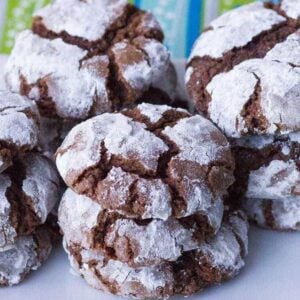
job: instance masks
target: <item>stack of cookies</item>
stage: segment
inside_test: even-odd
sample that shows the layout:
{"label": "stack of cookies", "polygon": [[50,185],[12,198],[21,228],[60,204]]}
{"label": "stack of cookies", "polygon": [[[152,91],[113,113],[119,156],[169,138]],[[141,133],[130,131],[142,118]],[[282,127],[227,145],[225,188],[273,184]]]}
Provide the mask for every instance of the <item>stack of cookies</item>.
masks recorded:
{"label": "stack of cookies", "polygon": [[231,190],[230,203],[244,208],[250,218],[261,226],[281,230],[300,230],[300,67],[300,1],[284,0],[278,5],[254,3],[232,11],[213,21],[208,29],[196,42],[189,61],[186,76],[187,88],[198,110],[210,118],[231,140],[237,165],[235,173],[236,181]]}
{"label": "stack of cookies", "polygon": [[[60,144],[68,131],[76,124],[92,116],[107,112],[118,111],[122,108],[144,101],[155,102],[171,103],[175,96],[175,89],[177,81],[175,70],[171,62],[169,53],[163,43],[163,34],[160,26],[152,14],[140,10],[129,4],[127,0],[96,0],[90,1],[68,0],[58,0],[35,13],[31,30],[24,31],[17,37],[15,46],[6,66],[5,77],[8,88],[12,91],[26,96],[37,103],[42,116],[42,126],[43,132],[40,148],[51,157]],[[43,138],[47,134],[47,139]]]}
{"label": "stack of cookies", "polygon": [[193,116],[183,109],[177,109],[164,105],[140,104],[136,108],[124,110],[119,113],[106,113],[92,118],[74,127],[70,132],[57,152],[56,161],[59,172],[69,188],[64,195],[59,210],[59,224],[64,235],[64,244],[72,266],[91,286],[114,294],[145,299],[153,298],[157,299],[166,298],[175,294],[189,295],[202,289],[207,286],[226,280],[236,275],[244,264],[244,258],[247,252],[247,238],[248,224],[243,214],[239,212],[226,211],[224,215],[223,198],[233,181],[234,163],[229,144],[225,137],[211,122],[199,115]]}
{"label": "stack of cookies", "polygon": [[29,100],[19,95],[0,90],[0,219],[0,286],[18,284],[31,270],[36,270],[51,252],[52,244],[56,238],[56,234],[51,213],[60,196],[60,179],[54,164],[46,158],[34,151],[38,143],[39,129],[39,114],[36,105]]}

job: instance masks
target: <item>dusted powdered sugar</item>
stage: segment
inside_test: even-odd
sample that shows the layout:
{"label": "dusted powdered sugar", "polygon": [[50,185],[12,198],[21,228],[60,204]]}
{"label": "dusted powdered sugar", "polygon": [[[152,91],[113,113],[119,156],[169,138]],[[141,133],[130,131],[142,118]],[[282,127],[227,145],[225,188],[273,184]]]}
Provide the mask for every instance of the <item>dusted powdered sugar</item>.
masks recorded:
{"label": "dusted powdered sugar", "polygon": [[211,122],[200,115],[196,115],[189,118],[182,119],[173,127],[168,126],[163,130],[163,134],[167,136],[171,141],[175,143],[180,150],[180,153],[173,158],[175,159],[185,160],[197,163],[201,165],[207,165],[211,162],[218,159],[224,155],[224,152],[229,151],[229,144],[225,138]]}
{"label": "dusted powdered sugar", "polygon": [[[226,271],[226,275],[231,276],[235,276],[244,265],[245,263],[241,255],[241,251],[240,246],[231,227],[226,224],[221,227],[221,228],[215,238],[214,238],[207,243],[204,243],[200,246],[198,251],[202,254],[200,255],[208,256],[213,267]],[[243,238],[247,240],[247,236]]]}
{"label": "dusted powdered sugar", "polygon": [[64,234],[64,238],[68,241],[72,240],[74,243],[79,244],[88,249],[89,249],[93,241],[91,240],[93,228],[96,228],[98,223],[98,216],[102,211],[101,206],[96,202],[84,196],[79,195],[74,192],[70,189],[67,189],[61,201],[58,214],[58,218],[59,224]]}
{"label": "dusted powdered sugar", "polygon": [[120,156],[124,159],[129,160],[131,159],[139,163],[147,170],[156,172],[159,156],[168,150],[167,145],[160,139],[150,132],[145,129],[145,125],[132,121],[132,119],[120,114],[104,114],[93,118],[73,128],[60,148],[57,157],[57,166],[63,178],[67,183],[71,183],[74,173],[78,175],[84,170],[95,165],[101,161],[101,143],[104,143],[109,155],[113,155]]}
{"label": "dusted powdered sugar", "polygon": [[39,120],[39,115],[36,106],[27,99],[17,94],[14,94],[7,91],[0,91],[0,125],[1,129],[0,134],[0,140],[6,143],[11,144],[17,147],[25,147],[31,149],[36,145],[38,137],[38,128],[37,123]]}
{"label": "dusted powdered sugar", "polygon": [[195,57],[201,57],[208,56],[214,58],[220,58],[227,52],[236,48],[242,47],[248,44],[255,37],[267,30],[270,30],[273,26],[284,22],[286,19],[273,10],[265,8],[262,3],[255,3],[246,5],[226,13],[212,22],[209,27],[210,29],[202,34],[196,42],[190,57],[190,61]]}
{"label": "dusted powdered sugar", "polygon": [[120,239],[124,238],[129,240],[131,245],[133,245],[136,255],[133,262],[137,265],[152,265],[159,264],[163,261],[176,261],[181,256],[183,252],[196,249],[199,243],[193,237],[193,230],[185,229],[177,220],[171,219],[164,221],[155,219],[145,226],[139,226],[132,220],[123,219],[125,220],[117,220],[113,227],[113,231],[109,233],[106,239],[107,246],[112,246]]}
{"label": "dusted powdered sugar", "polygon": [[186,206],[185,216],[190,215],[198,211],[207,211],[212,205],[214,198],[205,178],[198,177],[192,180],[188,179],[188,173],[182,179],[180,175],[181,170],[176,168],[172,168],[172,163],[176,164],[177,161],[186,162],[192,162],[200,165],[201,166],[207,166],[215,161],[222,160],[226,155],[230,156],[230,149],[229,144],[225,138],[211,122],[199,115],[188,118],[181,119],[174,127],[167,126],[163,131],[163,134],[167,136],[179,149],[179,154],[175,155],[171,160],[171,166],[169,166],[171,176],[181,182],[185,190]]}
{"label": "dusted powdered sugar", "polygon": [[160,121],[163,117],[164,113],[165,113],[172,110],[175,112],[183,112],[187,114],[188,114],[188,111],[185,110],[180,108],[171,108],[170,106],[164,105],[156,105],[145,103],[141,103],[143,104],[138,105],[138,109],[143,116],[147,117],[152,124],[154,124]]}
{"label": "dusted powdered sugar", "polygon": [[[120,295],[133,297],[136,293],[136,285],[138,284],[141,289],[143,289],[144,293],[150,297],[156,298],[160,295],[162,288],[171,291],[174,284],[174,277],[171,268],[165,265],[146,267],[134,269],[125,264],[118,261],[110,260],[106,262],[105,258],[95,251],[81,249],[80,253],[82,260],[82,264],[79,266],[73,255],[67,250],[72,267],[83,276],[88,283],[93,287],[108,292],[112,292],[110,289],[110,285],[118,287],[116,293]],[[90,267],[92,261],[97,263]]]}
{"label": "dusted powdered sugar", "polygon": [[[290,64],[294,66],[300,67],[300,30],[299,30],[292,34],[283,42],[278,44],[273,48],[266,54],[265,59],[279,61],[285,63]],[[298,2],[300,6],[300,1],[298,1]]]}
{"label": "dusted powdered sugar", "polygon": [[172,200],[170,192],[168,185],[164,184],[161,179],[148,180],[140,178],[137,183],[137,188],[141,197],[143,198],[150,199],[149,203],[146,203],[145,210],[142,216],[143,219],[158,218],[163,220],[167,220],[172,214]]}
{"label": "dusted powdered sugar", "polygon": [[[162,264],[155,266],[151,266],[136,268],[132,268],[121,262],[104,258],[97,250],[90,250],[85,248],[79,247],[76,241],[65,241],[65,248],[68,254],[70,262],[76,273],[81,274],[88,283],[95,288],[118,295],[134,297],[140,299],[157,299],[172,296],[176,290],[176,284],[181,284],[179,275],[188,270],[192,272],[194,268],[200,281],[202,277],[208,276],[205,272],[206,268],[213,269],[218,272],[227,279],[230,277],[235,276],[244,265],[244,256],[248,251],[248,224],[243,215],[239,212],[230,214],[225,220],[220,230],[216,236],[200,244],[198,250],[186,254],[189,259],[185,260],[186,256],[184,254],[181,259],[171,264]],[[198,282],[200,287],[202,282]]]}
{"label": "dusted powdered sugar", "polygon": [[27,274],[31,271],[33,271],[40,267],[41,263],[48,257],[51,251],[52,247],[48,234],[44,231],[40,237],[38,243],[35,236],[23,236],[18,238],[16,242],[11,248],[3,250],[0,249],[0,285],[14,285],[20,283]]}
{"label": "dusted powdered sugar", "polygon": [[53,3],[37,11],[34,16],[42,18],[43,23],[47,29],[58,34],[65,32],[72,36],[94,41],[101,39],[104,35],[109,27],[123,14],[124,9],[127,4],[127,0],[87,0],[83,1],[77,0],[58,0]]}
{"label": "dusted powdered sugar", "polygon": [[177,79],[174,70],[174,68],[171,63],[170,57],[170,53],[166,47],[161,43],[155,40],[151,39],[145,39],[140,47],[146,52],[148,57],[148,61],[151,67],[152,77],[151,82],[151,86],[155,88],[161,89],[163,91],[173,99],[175,96],[175,92],[177,83]]}
{"label": "dusted powdered sugar", "polygon": [[269,165],[263,166],[256,170],[250,172],[248,186],[246,194],[246,197],[250,198],[269,199],[276,200],[293,199],[297,198],[300,202],[300,195],[298,195],[296,191],[300,189],[300,172],[296,165],[295,161],[290,160],[286,162],[279,160],[273,160]]}
{"label": "dusted powdered sugar", "polygon": [[40,155],[34,154],[28,154],[24,157],[23,161],[26,171],[26,176],[22,184],[22,188],[25,194],[31,199],[34,211],[39,218],[41,223],[45,222],[49,214],[57,203],[59,199],[60,193],[60,179],[55,167],[51,161]]}
{"label": "dusted powdered sugar", "polygon": [[[116,44],[112,47],[111,51],[113,52],[116,62],[118,66],[118,71],[121,75],[124,81],[133,89],[140,95],[145,91],[151,86],[152,78],[152,70],[151,66],[142,51],[135,47],[127,40]],[[128,53],[132,53],[129,57]]]}
{"label": "dusted powdered sugar", "polygon": [[299,0],[282,0],[280,8],[285,12],[287,16],[291,18],[298,19],[300,16],[300,4]]}
{"label": "dusted powdered sugar", "polygon": [[273,227],[280,230],[300,230],[299,223],[300,225],[300,205],[299,196],[294,198],[285,199],[277,200],[271,200],[257,199],[251,198],[243,199],[243,208],[251,219],[256,221],[259,225],[264,227],[269,226],[267,218],[268,216],[265,215],[265,207],[267,203],[271,203],[271,211],[272,215]]}
{"label": "dusted powdered sugar", "polygon": [[80,119],[86,118],[94,106],[101,107],[105,110],[109,106],[108,97],[106,90],[106,82],[108,71],[108,60],[107,56],[97,56],[85,61],[80,65],[81,60],[87,55],[87,52],[74,45],[65,44],[61,39],[50,40],[41,38],[30,31],[24,31],[18,37],[14,48],[5,68],[5,76],[8,87],[13,91],[19,93],[21,90],[20,75],[23,77],[28,85],[32,85],[29,96],[32,100],[41,101],[41,96],[38,87],[42,79],[43,84],[47,86],[49,96],[53,102],[58,115],[62,117]]}
{"label": "dusted powdered sugar", "polygon": [[238,70],[234,69],[230,72],[220,74],[214,77],[207,87],[206,89],[211,96],[211,101],[208,109],[210,117],[220,128],[227,136],[238,137],[243,133],[247,133],[247,129],[242,115],[245,106],[253,94],[258,81],[255,75],[245,70]]}
{"label": "dusted powdered sugar", "polygon": [[[170,218],[166,221],[154,219],[150,221],[148,225],[138,225],[133,219],[117,219],[111,226],[105,237],[105,244],[109,247],[114,248],[120,241],[129,240],[134,252],[134,258],[133,263],[137,265],[159,264],[163,261],[175,261],[181,256],[183,252],[192,250],[198,248],[199,242],[193,238],[193,230],[186,229],[175,219]],[[94,201],[84,196],[81,196],[68,189],[65,194],[60,205],[59,212],[59,223],[64,233],[64,237],[68,243],[71,241],[78,244],[87,249],[93,249],[94,245],[93,233],[95,228],[97,228],[99,220],[99,216],[102,211],[101,206]],[[126,251],[125,247],[122,251]]]}
{"label": "dusted powdered sugar", "polygon": [[255,87],[259,84],[261,91],[259,99],[262,113],[268,122],[266,129],[262,133],[257,128],[258,133],[273,134],[286,133],[300,129],[299,109],[300,73],[300,68],[295,68],[288,64],[266,59],[250,59],[238,65],[228,73],[223,73],[214,77],[207,87],[207,90],[211,96],[211,101],[209,105],[209,111],[211,119],[229,136],[234,137],[238,137],[249,132],[243,119],[243,115],[245,106],[251,98],[255,91]]}
{"label": "dusted powdered sugar", "polygon": [[[11,181],[8,176],[1,174],[0,175],[0,249],[9,246],[11,246],[17,235],[16,230],[11,222],[10,213],[11,215],[11,205],[7,198],[7,191],[10,186],[11,188]],[[1,265],[1,261],[0,259],[0,263]],[[1,274],[1,270],[0,273]]]}

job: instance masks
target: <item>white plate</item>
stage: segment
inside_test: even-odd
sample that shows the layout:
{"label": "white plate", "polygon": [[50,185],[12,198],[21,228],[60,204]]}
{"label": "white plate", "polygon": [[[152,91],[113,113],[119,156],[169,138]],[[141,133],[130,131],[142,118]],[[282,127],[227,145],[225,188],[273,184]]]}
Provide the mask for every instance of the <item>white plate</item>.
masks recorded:
{"label": "white plate", "polygon": [[[192,300],[263,300],[269,299],[276,300],[300,300],[300,233],[279,233],[260,229],[253,227],[250,232],[250,237],[249,254],[246,260],[246,267],[242,270],[241,274],[231,281],[219,286],[212,287],[190,298]],[[67,258],[61,247],[57,247],[47,262],[37,271],[32,274],[21,284],[15,287],[0,289],[0,299],[7,300],[92,300],[96,299],[107,300],[115,300],[120,298],[108,295],[93,289],[88,286],[83,279],[74,276],[70,274]],[[2,68],[1,61],[3,61],[0,55],[0,72]],[[185,299],[181,297],[175,297],[174,300]]]}

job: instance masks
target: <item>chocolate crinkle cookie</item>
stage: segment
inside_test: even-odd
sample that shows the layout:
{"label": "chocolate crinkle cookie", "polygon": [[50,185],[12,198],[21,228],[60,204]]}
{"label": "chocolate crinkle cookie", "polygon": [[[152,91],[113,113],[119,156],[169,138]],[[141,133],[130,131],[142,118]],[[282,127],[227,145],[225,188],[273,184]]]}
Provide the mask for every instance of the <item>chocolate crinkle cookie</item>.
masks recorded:
{"label": "chocolate crinkle cookie", "polygon": [[[174,262],[167,262],[157,265],[137,268],[133,268],[121,262],[107,258],[94,249],[87,248],[79,244],[77,240],[73,240],[71,236],[65,236],[64,243],[73,270],[84,278],[88,284],[95,288],[112,294],[141,299],[165,299],[176,294],[187,296],[199,291],[211,285],[217,284],[233,277],[237,274],[244,265],[244,258],[248,250],[248,224],[244,215],[240,212],[231,212],[225,214],[224,220],[222,226],[217,235],[202,242],[199,246],[197,250],[187,252]],[[69,230],[67,224],[63,224],[62,229]]]}
{"label": "chocolate crinkle cookie", "polygon": [[38,226],[45,223],[48,216],[55,206],[60,196],[60,179],[53,163],[46,158],[38,154],[31,153],[14,160],[13,166],[7,169],[4,173],[0,174],[0,249],[9,247],[15,243],[18,236],[32,234]]}
{"label": "chocolate crinkle cookie", "polygon": [[6,66],[6,82],[9,89],[27,96],[38,104],[41,114],[48,117],[60,117],[66,119],[85,119],[90,116],[106,112],[114,111],[139,102],[146,98],[150,102],[155,99],[160,99],[164,102],[171,102],[174,96],[175,87],[177,83],[175,70],[170,61],[169,53],[163,43],[163,34],[160,26],[152,14],[143,11],[129,4],[127,0],[58,0],[35,13],[31,30],[24,31],[18,37],[14,48]]}
{"label": "chocolate crinkle cookie", "polygon": [[248,243],[247,235],[248,225],[245,215],[240,212],[227,211],[224,216],[223,196],[227,195],[227,189],[233,182],[234,163],[229,144],[224,135],[209,121],[200,115],[192,116],[186,110],[172,108],[165,105],[141,104],[134,108],[124,110],[119,113],[106,113],[79,124],[72,129],[57,152],[56,161],[60,174],[69,188],[65,193],[59,207],[58,219],[72,267],[93,287],[113,294],[142,299],[156,299],[167,298],[176,294],[189,295],[213,284],[221,282],[235,276],[244,265],[244,258],[247,253]]}
{"label": "chocolate crinkle cookie", "polygon": [[107,113],[93,118],[78,125],[72,129],[57,152],[56,161],[58,169],[66,184],[79,194],[89,197],[100,204],[105,209],[113,210],[127,217],[143,219],[149,219],[153,218],[165,220],[172,216],[176,218],[182,218],[197,214],[202,215],[202,223],[208,225],[214,223],[216,203],[226,194],[227,189],[233,182],[234,163],[229,144],[223,134],[209,121],[199,115],[192,116],[186,111],[182,109],[176,109],[163,105],[141,104],[135,108],[117,113]]}
{"label": "chocolate crinkle cookie", "polygon": [[39,114],[36,105],[28,99],[17,94],[11,93],[7,91],[0,90],[0,168],[0,173],[1,173],[12,164],[12,159],[19,153],[23,153],[33,149],[37,144],[39,132]]}
{"label": "chocolate crinkle cookie", "polygon": [[300,2],[293,0],[284,0],[278,5],[273,5],[269,3],[255,3],[244,6],[227,13],[213,21],[207,29],[196,42],[190,57],[186,74],[186,80],[187,88],[198,109],[210,118],[227,136],[237,138],[244,135],[263,134],[286,134],[290,132],[300,130],[300,95],[300,62],[299,58],[300,46]]}
{"label": "chocolate crinkle cookie", "polygon": [[0,286],[11,286],[20,283],[29,273],[38,269],[41,265],[49,256],[51,252],[53,243],[55,243],[59,237],[57,229],[50,224],[47,223],[37,228],[31,235],[21,236],[17,238],[14,244],[9,247],[4,248],[0,248]]}
{"label": "chocolate crinkle cookie", "polygon": [[300,132],[287,135],[279,136],[262,136],[237,139],[232,141],[237,166],[236,171],[236,182],[231,188],[231,202],[234,198],[237,204],[241,205],[251,219],[261,226],[279,230],[300,230]]}

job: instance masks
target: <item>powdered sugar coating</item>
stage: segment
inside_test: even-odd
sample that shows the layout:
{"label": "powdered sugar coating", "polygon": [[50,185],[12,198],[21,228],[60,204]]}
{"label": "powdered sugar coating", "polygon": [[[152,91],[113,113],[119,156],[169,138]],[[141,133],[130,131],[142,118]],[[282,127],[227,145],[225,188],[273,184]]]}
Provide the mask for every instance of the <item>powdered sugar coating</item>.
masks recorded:
{"label": "powdered sugar coating", "polygon": [[300,202],[300,195],[298,194],[300,190],[300,172],[297,166],[295,161],[291,160],[286,162],[281,160],[273,160],[269,165],[263,166],[257,170],[251,171],[249,178],[248,188],[246,194],[246,198],[270,199],[274,200],[295,199],[296,197]]}
{"label": "powdered sugar coating", "polygon": [[[140,225],[132,219],[118,218],[110,224],[110,226],[104,237],[105,246],[115,250],[115,254],[119,260],[134,266],[157,265],[165,261],[176,261],[184,252],[196,249],[201,242],[195,238],[193,229],[186,228],[175,219],[170,218],[166,221],[155,219],[144,225]],[[69,189],[68,189],[65,194],[60,205],[59,212],[59,223],[68,244],[71,241],[87,249],[91,250],[95,249],[95,233],[99,224],[101,214],[105,213],[99,204],[84,196],[80,196]],[[129,258],[126,252],[129,246],[132,257]],[[100,247],[104,247],[104,245],[99,245]]]}
{"label": "powdered sugar coating", "polygon": [[[179,217],[184,217],[200,212],[215,220],[215,203],[225,194],[228,187],[232,182],[233,161],[228,141],[212,123],[200,116],[190,117],[187,111],[148,104],[143,104],[132,110],[123,111],[127,116],[120,114],[104,114],[80,124],[73,128],[58,151],[56,161],[58,169],[67,185],[75,190],[78,194],[83,194],[99,202],[105,208],[114,210],[129,217],[154,218],[165,220],[172,215]],[[175,123],[173,127],[168,126],[158,135],[145,126],[158,126],[167,121],[172,123],[172,117]],[[182,197],[182,208],[174,210],[176,197]],[[169,158],[170,152],[169,141],[175,145],[173,151],[177,152]],[[172,196],[171,189],[178,189],[179,196]],[[220,184],[209,183],[209,181],[221,181]],[[168,180],[175,182],[172,188]],[[178,118],[183,120],[175,122]],[[147,124],[140,120],[146,120]],[[166,171],[166,175],[161,174]]]}
{"label": "powdered sugar coating", "polygon": [[299,55],[300,47],[300,30],[299,30],[292,34],[283,42],[278,44],[273,48],[266,54],[265,58],[269,60],[278,61],[285,63],[290,64],[294,66],[300,67],[300,59]]}
{"label": "powdered sugar coating", "polygon": [[284,11],[287,16],[291,18],[298,19],[300,16],[300,2],[297,0],[282,0],[280,8]]}
{"label": "powdered sugar coating", "polygon": [[13,246],[7,249],[0,249],[0,286],[10,286],[15,285],[21,282],[30,272],[38,269],[41,265],[43,261],[47,259],[50,254],[52,247],[51,239],[48,232],[46,228],[38,229],[38,232],[33,235],[19,237],[16,242]]}
{"label": "powdered sugar coating", "polygon": [[26,172],[26,176],[22,184],[23,191],[27,197],[30,197],[34,211],[40,220],[41,224],[45,223],[46,219],[57,203],[59,199],[60,195],[60,179],[55,167],[51,161],[40,155],[36,154],[27,154],[23,159],[23,163],[25,167]]}
{"label": "powdered sugar coating", "polygon": [[230,272],[230,276],[235,276],[238,271],[244,266],[244,262],[240,254],[240,247],[236,238],[230,227],[222,226],[218,234],[218,238],[214,239],[208,243],[205,243],[200,247],[201,255],[209,257],[214,267],[220,268],[224,268]]}
{"label": "powdered sugar coating", "polygon": [[[101,160],[101,154],[99,150],[102,142],[110,155],[120,156],[126,160],[133,159],[142,165],[145,170],[152,172],[156,172],[158,157],[169,149],[167,145],[153,134],[146,130],[144,125],[133,121],[129,118],[121,114],[103,114],[82,123],[74,128],[72,130],[63,143],[58,152],[56,161],[58,169],[63,178],[68,185],[72,185],[75,176],[79,176],[85,169],[98,164]],[[83,159],[78,163],[74,163],[74,159],[78,160],[79,156]]]}
{"label": "powdered sugar coating", "polygon": [[0,175],[0,189],[1,193],[0,202],[0,249],[13,247],[17,237],[24,234],[30,234],[40,225],[45,223],[48,216],[58,202],[60,195],[61,184],[59,176],[52,162],[38,154],[27,154],[22,157],[21,161],[15,161],[13,166],[4,173]]}
{"label": "powdered sugar coating", "polygon": [[172,100],[175,96],[175,92],[177,81],[176,74],[170,60],[170,54],[166,47],[159,41],[142,37],[138,37],[131,42],[128,39],[114,45],[110,50],[113,54],[115,63],[117,66],[118,73],[126,87],[130,89],[130,94],[134,98],[138,98],[151,87],[164,91]]}
{"label": "powdered sugar coating", "polygon": [[[181,119],[174,127],[166,127],[162,133],[168,137],[179,149],[179,153],[172,158],[169,165],[169,172],[171,177],[181,182],[184,187],[187,208],[183,215],[189,215],[196,211],[206,211],[212,204],[216,195],[213,195],[205,179],[200,177],[189,180],[188,174],[181,174],[181,168],[176,166],[176,162],[191,162],[200,166],[207,166],[215,163],[219,161],[226,161],[226,163],[230,164],[231,157],[229,144],[225,137],[221,134],[211,122],[199,115],[188,118]],[[230,174],[229,172],[227,179],[231,182]],[[226,177],[225,172],[223,177]]]}
{"label": "powdered sugar coating", "polygon": [[37,11],[34,16],[41,18],[43,23],[47,29],[57,34],[64,32],[68,33],[70,35],[93,41],[102,39],[108,27],[113,24],[115,20],[119,18],[122,14],[124,9],[127,4],[127,0],[89,0],[85,1],[75,0],[58,0],[53,3]]}
{"label": "powdered sugar coating", "polygon": [[[242,204],[245,211],[251,220],[252,220],[260,226],[274,229],[279,230],[300,230],[300,205],[299,196],[294,198],[281,199],[273,200],[261,199],[247,198],[243,200]],[[266,213],[267,206],[269,208],[268,215]]]}
{"label": "powdered sugar coating", "polygon": [[[139,299],[165,299],[177,293],[187,295],[185,291],[186,286],[193,285],[192,292],[202,289],[206,286],[217,283],[235,276],[244,265],[244,258],[248,250],[248,224],[245,218],[241,217],[241,213],[230,213],[226,219],[217,235],[211,239],[201,244],[197,250],[185,253],[178,261],[159,265],[136,268],[132,268],[127,265],[117,261],[105,259],[98,251],[94,251],[79,247],[75,241],[67,241],[66,238],[64,244],[70,260],[71,266],[77,274],[82,275],[87,282],[93,287],[114,294],[124,296],[128,296]],[[209,274],[205,271],[213,270],[214,275]],[[238,237],[241,244],[240,245],[236,237]],[[193,284],[189,280],[194,280]],[[191,273],[194,274],[191,278]]]}
{"label": "powdered sugar coating", "polygon": [[20,76],[22,76],[30,87],[28,97],[42,105],[43,97],[38,87],[42,84],[46,86],[48,95],[53,103],[57,114],[61,117],[68,118],[82,119],[88,116],[95,105],[98,113],[109,110],[111,105],[108,99],[106,88],[106,82],[108,71],[108,59],[105,55],[101,56],[96,56],[84,61],[81,65],[80,63],[87,54],[87,52],[74,45],[65,44],[60,38],[52,40],[43,39],[29,31],[23,31],[18,37],[14,48],[5,68],[5,76],[8,87],[15,92],[20,93],[21,89],[21,83]]}
{"label": "powdered sugar coating", "polygon": [[15,240],[17,235],[17,234],[16,230],[11,222],[10,218],[11,210],[12,208],[10,203],[7,198],[7,189],[12,186],[10,185],[12,184],[10,179],[7,175],[0,174],[0,249],[6,247],[10,242]]}
{"label": "powdered sugar coating", "polygon": [[152,77],[151,82],[151,86],[159,89],[163,91],[173,99],[174,99],[177,82],[176,72],[175,72],[171,62],[170,53],[166,47],[161,43],[155,40],[151,39],[137,39],[138,46],[146,52],[148,57],[148,62],[151,67]]}
{"label": "powdered sugar coating", "polygon": [[[140,294],[143,294],[143,298],[148,299],[153,298],[157,299],[166,298],[168,294],[172,293],[174,282],[173,274],[171,269],[168,265],[150,266],[137,269],[131,268],[127,265],[118,261],[111,260],[107,261],[104,257],[100,255],[95,251],[83,249],[80,251],[81,259],[81,264],[78,263],[75,258],[68,249],[68,244],[65,248],[68,255],[71,266],[76,273],[80,275],[94,288],[110,293],[121,295],[126,297],[142,299]],[[90,266],[89,261],[98,262],[91,267]],[[98,273],[101,276],[97,276]]]}
{"label": "powdered sugar coating", "polygon": [[226,13],[209,24],[211,29],[203,33],[196,42],[191,54],[190,59],[191,60],[195,57],[203,57],[208,56],[215,59],[220,58],[227,52],[235,48],[243,47],[244,46],[251,42],[254,37],[278,24],[283,23],[286,19],[273,10],[265,8],[262,3],[251,3],[253,4],[246,5]]}
{"label": "powdered sugar coating", "polygon": [[236,137],[251,133],[245,123],[243,115],[246,104],[250,101],[251,97],[255,92],[256,86],[260,86],[261,90],[259,101],[263,115],[266,119],[268,124],[264,129],[254,128],[256,134],[283,134],[300,129],[299,110],[300,68],[295,68],[288,64],[276,61],[264,59],[252,59],[244,62],[238,65],[232,70],[227,73],[223,73],[214,77],[207,87],[207,91],[211,96],[211,101],[209,105],[209,113],[212,120],[225,132],[227,136]]}
{"label": "powdered sugar coating", "polygon": [[36,106],[27,99],[17,94],[11,93],[7,91],[0,91],[0,124],[1,128],[0,135],[0,140],[6,144],[7,144],[18,149],[29,150],[35,147],[37,143],[38,134],[38,130],[39,114],[37,110]]}
{"label": "powdered sugar coating", "polygon": [[[118,72],[122,78],[125,83],[136,93],[135,97],[139,97],[145,91],[150,87],[152,79],[152,72],[151,67],[143,51],[140,50],[134,46],[127,40],[124,41],[113,46],[111,50],[114,56],[114,58],[118,66]],[[128,56],[127,52],[131,53],[131,56]]]}

